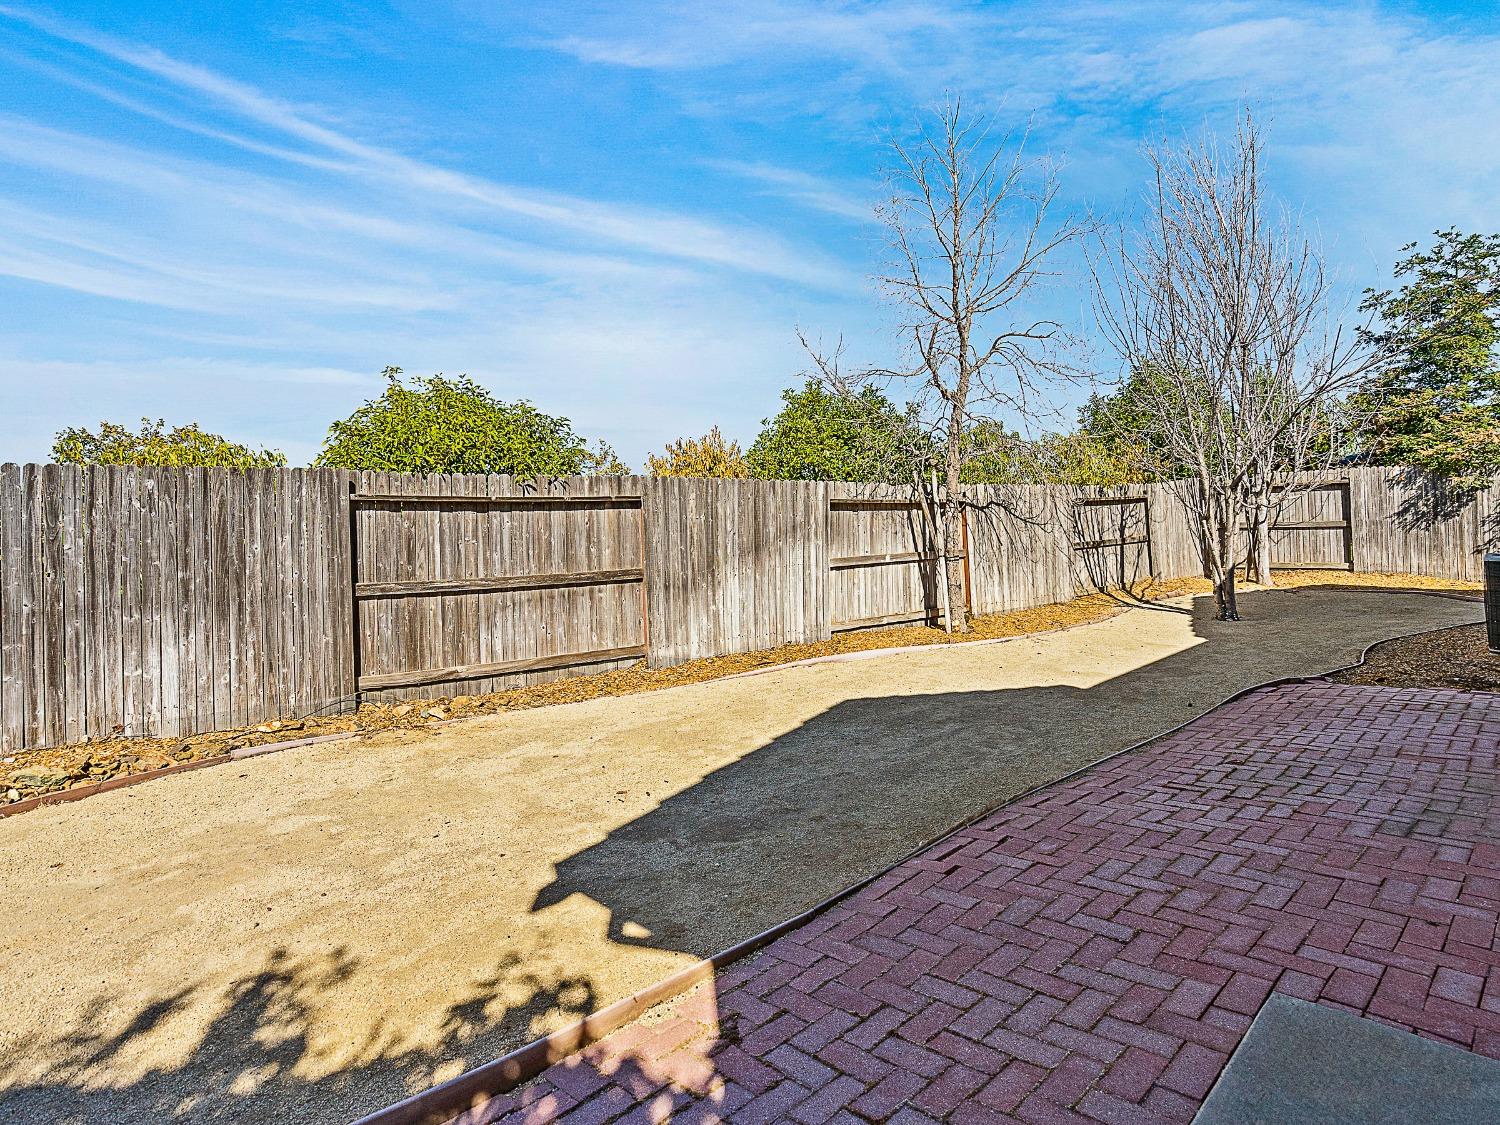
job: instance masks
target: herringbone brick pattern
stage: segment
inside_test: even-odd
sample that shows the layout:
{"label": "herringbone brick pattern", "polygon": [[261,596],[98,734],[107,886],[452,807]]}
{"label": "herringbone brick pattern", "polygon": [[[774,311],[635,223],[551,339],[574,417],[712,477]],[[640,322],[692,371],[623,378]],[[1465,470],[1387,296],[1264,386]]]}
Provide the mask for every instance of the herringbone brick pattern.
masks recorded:
{"label": "herringbone brick pattern", "polygon": [[635,1023],[552,1068],[531,1084],[466,1116],[469,1121],[860,1122],[1188,1122],[1259,1008],[1273,990],[1354,1012],[1500,1058],[1500,809],[1495,798],[1500,696],[1314,684],[1265,690],[1212,713],[1173,737],[1019,801],[927,851],[674,1006],[666,1017]]}

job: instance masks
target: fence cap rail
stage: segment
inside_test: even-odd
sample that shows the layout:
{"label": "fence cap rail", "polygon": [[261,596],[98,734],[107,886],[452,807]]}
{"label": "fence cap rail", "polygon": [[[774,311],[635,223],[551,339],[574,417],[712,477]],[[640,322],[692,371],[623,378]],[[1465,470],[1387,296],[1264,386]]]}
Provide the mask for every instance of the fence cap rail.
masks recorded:
{"label": "fence cap rail", "polygon": [[354,594],[357,599],[463,594],[560,588],[594,585],[618,584],[643,581],[644,569],[637,567],[581,572],[562,572],[415,581],[359,582],[354,585]]}
{"label": "fence cap rail", "polygon": [[922,502],[915,500],[905,500],[884,498],[832,497],[829,501],[830,508],[847,508],[851,509],[866,508],[919,509],[923,507]]}

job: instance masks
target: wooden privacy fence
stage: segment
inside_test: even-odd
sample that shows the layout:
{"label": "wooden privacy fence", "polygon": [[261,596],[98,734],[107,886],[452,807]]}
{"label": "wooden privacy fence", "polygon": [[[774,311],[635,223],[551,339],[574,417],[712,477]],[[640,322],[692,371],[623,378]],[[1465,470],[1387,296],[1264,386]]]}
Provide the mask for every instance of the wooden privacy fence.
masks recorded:
{"label": "wooden privacy fence", "polygon": [[646,655],[647,627],[641,494],[611,492],[608,478],[587,480],[567,495],[494,494],[488,478],[451,478],[451,492],[413,494],[408,482],[372,481],[382,492],[355,490],[350,495],[355,614],[354,683],[359,692],[465,682],[467,691],[488,691],[519,674],[570,668],[623,666]]}
{"label": "wooden privacy fence", "polygon": [[1152,576],[1149,501],[1145,496],[1080,498],[1074,501],[1074,536],[1072,546],[1079,563],[1091,586],[1101,589],[1129,589],[1142,579]]}
{"label": "wooden privacy fence", "polygon": [[921,503],[909,495],[892,495],[893,490],[864,488],[848,484],[828,485],[827,522],[829,581],[829,631],[836,632],[893,624],[937,621],[941,616],[936,537]]}
{"label": "wooden privacy fence", "polygon": [[[500,476],[429,476],[293,469],[247,471],[0,465],[0,747],[7,751],[107,735],[181,735],[351,707],[362,693],[410,699],[489,691],[626,666],[644,656],[654,666],[828,638],[832,631],[938,618],[943,608],[935,536],[920,504],[906,490],[843,483],[575,477],[531,484]],[[1200,573],[1197,540],[1173,483],[1108,489],[970,487],[963,528],[966,603],[980,615],[1063,601],[1089,588]],[[1468,497],[1410,470],[1357,468],[1291,496],[1273,530],[1273,562],[1478,579],[1483,546],[1495,540],[1495,490]]]}
{"label": "wooden privacy fence", "polygon": [[1284,496],[1270,529],[1271,566],[1291,569],[1354,569],[1355,547],[1350,512],[1351,498],[1349,481],[1335,481],[1292,490]]}

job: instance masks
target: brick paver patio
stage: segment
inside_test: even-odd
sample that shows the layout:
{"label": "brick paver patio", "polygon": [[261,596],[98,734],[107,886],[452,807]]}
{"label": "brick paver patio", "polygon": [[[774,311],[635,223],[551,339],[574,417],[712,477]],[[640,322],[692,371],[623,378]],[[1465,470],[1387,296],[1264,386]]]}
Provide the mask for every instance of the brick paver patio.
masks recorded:
{"label": "brick paver patio", "polygon": [[1021,800],[929,850],[680,1002],[665,1016],[632,1024],[463,1120],[823,1122],[1188,1122],[1258,1010],[1273,990],[1367,1016],[1493,1057],[1500,1057],[1500,804],[1495,800],[1500,696],[1314,684],[1264,690],[1211,713],[1175,736]]}

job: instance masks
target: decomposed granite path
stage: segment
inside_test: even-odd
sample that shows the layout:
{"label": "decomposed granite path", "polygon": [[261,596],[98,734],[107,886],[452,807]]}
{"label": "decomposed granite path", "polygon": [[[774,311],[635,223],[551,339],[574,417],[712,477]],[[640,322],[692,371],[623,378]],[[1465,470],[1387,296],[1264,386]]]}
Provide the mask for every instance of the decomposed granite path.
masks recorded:
{"label": "decomposed granite path", "polygon": [[1214,623],[1206,598],[1181,611],[1139,609],[1068,632],[781,670],[744,678],[476,719],[443,729],[306,748],[187,774],[0,821],[0,1118],[64,1122],[271,1121],[339,1124],[489,1059],[790,916],[889,864],[971,814],[1182,723],[1250,684],[1347,665],[1377,639],[1478,620],[1478,605],[1417,594],[1313,590],[1245,594],[1243,624]]}

